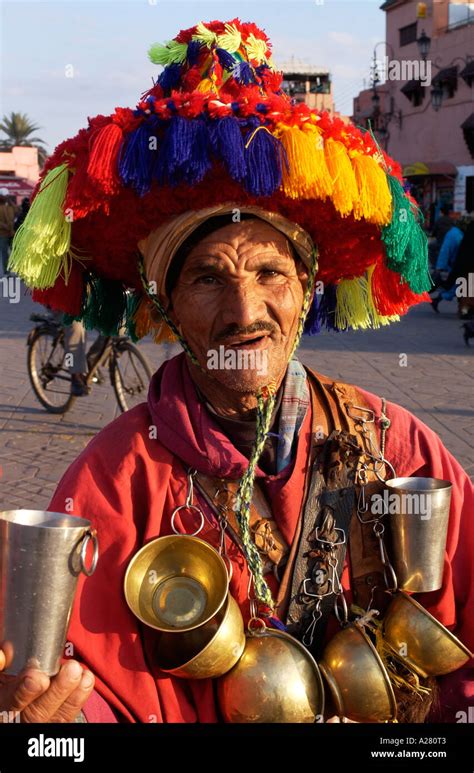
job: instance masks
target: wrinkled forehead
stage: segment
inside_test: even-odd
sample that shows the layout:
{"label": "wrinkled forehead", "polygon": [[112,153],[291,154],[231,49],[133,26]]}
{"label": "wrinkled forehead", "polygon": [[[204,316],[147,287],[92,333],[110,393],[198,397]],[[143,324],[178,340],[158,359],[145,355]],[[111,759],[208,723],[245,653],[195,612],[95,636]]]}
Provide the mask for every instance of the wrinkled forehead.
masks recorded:
{"label": "wrinkled forehead", "polygon": [[[241,206],[228,202],[198,211],[188,211],[161,226],[149,235],[146,239],[138,244],[143,256],[145,271],[147,278],[156,282],[158,295],[164,300],[169,300],[168,290],[170,282],[169,270],[172,264],[174,274],[176,266],[174,259],[184,242],[192,243],[192,234],[198,243],[206,234],[215,231],[215,227],[206,226],[206,222],[219,216],[223,217],[222,226],[231,226],[234,216],[241,227],[246,220],[250,223],[250,218],[260,221],[271,229],[267,232],[273,236],[273,230],[282,235],[281,247],[288,252],[289,248],[285,243],[285,238],[289,241],[299,257],[308,268],[315,259],[314,245],[308,233],[299,225],[287,219],[279,213],[267,211],[260,207],[252,205]],[[210,229],[206,233],[206,227]]]}
{"label": "wrinkled forehead", "polygon": [[287,236],[268,223],[260,219],[252,217],[237,223],[217,224],[213,227],[212,220],[208,221],[212,230],[203,234],[199,234],[199,229],[188,238],[177,252],[168,271],[172,271],[174,265],[182,254],[181,267],[185,269],[196,257],[209,256],[217,260],[221,257],[225,259],[230,257],[235,260],[264,253],[272,253],[294,261],[299,257]]}

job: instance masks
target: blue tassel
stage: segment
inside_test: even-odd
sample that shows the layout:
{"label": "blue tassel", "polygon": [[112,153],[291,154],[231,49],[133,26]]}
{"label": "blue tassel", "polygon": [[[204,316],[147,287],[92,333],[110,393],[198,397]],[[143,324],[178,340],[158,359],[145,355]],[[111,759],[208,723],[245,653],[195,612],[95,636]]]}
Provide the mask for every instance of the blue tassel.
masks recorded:
{"label": "blue tassel", "polygon": [[199,57],[201,46],[201,42],[192,40],[188,43],[187,52],[187,61],[190,67],[196,65]]}
{"label": "blue tassel", "polygon": [[270,196],[280,187],[282,179],[282,161],[288,162],[281,142],[263,127],[255,131],[260,125],[257,118],[258,127],[255,127],[255,122],[251,120],[251,127],[246,136],[246,144],[249,143],[245,149],[246,175],[244,183],[246,190],[250,193],[257,196]]}
{"label": "blue tassel", "polygon": [[213,152],[219,159],[223,161],[231,177],[238,182],[242,181],[246,174],[246,169],[243,137],[239,122],[236,118],[229,116],[223,118],[217,119],[210,124],[210,138]]}
{"label": "blue tassel", "polygon": [[155,149],[151,149],[150,137],[155,136],[159,121],[156,116],[151,116],[135,130],[129,134],[126,143],[122,148],[119,160],[119,174],[125,185],[131,185],[141,196],[149,191],[151,186],[153,169],[157,153],[157,140],[154,144]]}
{"label": "blue tassel", "polygon": [[162,142],[153,174],[160,184],[176,185],[184,181],[191,185],[201,182],[211,165],[209,154],[209,139],[207,127],[204,121],[200,119],[187,119],[181,116],[174,116],[171,121]]}
{"label": "blue tassel", "polygon": [[338,330],[335,325],[336,295],[336,285],[327,285],[323,294],[315,294],[306,318],[304,330],[305,334],[312,335],[320,333],[323,327],[329,330]]}
{"label": "blue tassel", "polygon": [[247,85],[255,83],[256,79],[252,68],[247,61],[241,61],[234,65],[232,71],[232,75],[237,82],[243,85]]}
{"label": "blue tassel", "polygon": [[273,627],[279,630],[283,631],[287,631],[287,627],[284,623],[274,616],[269,617],[269,621]]}
{"label": "blue tassel", "polygon": [[174,63],[165,67],[163,71],[160,75],[158,79],[158,83],[162,88],[164,92],[170,91],[179,84],[180,79],[181,75],[182,65],[180,64]]}
{"label": "blue tassel", "polygon": [[235,67],[236,63],[236,59],[229,52],[224,49],[220,48],[216,48],[215,50],[219,60],[219,62],[224,69],[230,71]]}

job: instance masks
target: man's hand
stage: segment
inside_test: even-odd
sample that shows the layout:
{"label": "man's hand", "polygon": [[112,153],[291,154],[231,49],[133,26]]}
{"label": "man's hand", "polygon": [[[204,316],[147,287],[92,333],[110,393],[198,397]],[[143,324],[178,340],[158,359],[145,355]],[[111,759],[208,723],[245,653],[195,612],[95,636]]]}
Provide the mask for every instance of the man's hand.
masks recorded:
{"label": "man's hand", "polygon": [[[45,673],[33,668],[27,668],[18,676],[0,675],[0,724],[7,717],[19,712],[21,721],[25,723],[72,723],[91,694],[94,684],[94,675],[73,659],[62,665],[58,674],[50,678]],[[0,649],[0,672],[5,668],[7,660],[6,653]]]}

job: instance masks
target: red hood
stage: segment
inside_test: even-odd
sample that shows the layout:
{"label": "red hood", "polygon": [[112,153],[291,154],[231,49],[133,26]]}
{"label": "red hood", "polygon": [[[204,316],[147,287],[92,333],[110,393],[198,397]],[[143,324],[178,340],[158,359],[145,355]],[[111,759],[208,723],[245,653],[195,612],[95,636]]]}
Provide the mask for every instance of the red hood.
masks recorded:
{"label": "red hood", "polygon": [[[217,477],[240,478],[248,465],[248,460],[233,445],[199,399],[187,365],[186,354],[181,354],[164,363],[152,378],[148,395],[148,405],[153,421],[157,428],[157,436],[164,446],[188,465],[202,473]],[[266,475],[257,468],[257,477]]]}

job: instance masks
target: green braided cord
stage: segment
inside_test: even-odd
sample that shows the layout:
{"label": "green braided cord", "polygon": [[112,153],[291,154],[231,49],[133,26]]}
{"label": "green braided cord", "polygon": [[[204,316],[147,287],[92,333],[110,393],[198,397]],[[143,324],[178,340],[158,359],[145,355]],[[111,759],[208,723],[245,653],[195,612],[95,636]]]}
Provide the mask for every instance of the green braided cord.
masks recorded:
{"label": "green braided cord", "polygon": [[141,280],[146,294],[157,309],[163,319],[168,325],[181,344],[184,350],[191,360],[200,370],[208,375],[207,370],[202,367],[195,355],[185,340],[182,336],[174,323],[155,294],[151,293],[145,273],[144,264],[141,258],[138,263]]}
{"label": "green braided cord", "polygon": [[[263,564],[258,550],[251,536],[250,523],[250,506],[252,501],[254,484],[257,464],[264,447],[270,427],[271,419],[275,402],[275,395],[271,393],[266,401],[263,394],[265,387],[257,396],[257,427],[255,444],[250,459],[248,467],[241,479],[236,495],[236,516],[247,562],[253,578],[256,599],[273,609],[275,605],[271,592],[263,576]],[[305,321],[312,299],[314,283],[318,264],[317,259],[317,248],[314,246],[311,258],[311,264],[294,344],[288,361],[290,361],[301,340]]]}

